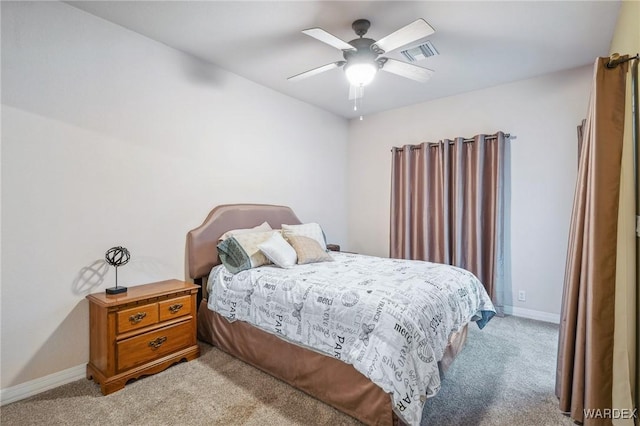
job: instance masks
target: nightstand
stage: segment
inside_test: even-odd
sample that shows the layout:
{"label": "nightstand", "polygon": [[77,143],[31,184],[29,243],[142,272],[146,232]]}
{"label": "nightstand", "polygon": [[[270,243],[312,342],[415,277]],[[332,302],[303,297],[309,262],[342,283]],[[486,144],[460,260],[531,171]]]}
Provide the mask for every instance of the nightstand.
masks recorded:
{"label": "nightstand", "polygon": [[123,388],[128,381],[143,376],[157,373],[182,360],[191,361],[199,356],[199,348],[196,342],[196,297],[199,286],[177,280],[169,280],[150,284],[129,287],[126,293],[109,295],[104,292],[88,295],[90,320],[90,359],[86,371],[87,377],[100,384],[102,393],[106,395]]}

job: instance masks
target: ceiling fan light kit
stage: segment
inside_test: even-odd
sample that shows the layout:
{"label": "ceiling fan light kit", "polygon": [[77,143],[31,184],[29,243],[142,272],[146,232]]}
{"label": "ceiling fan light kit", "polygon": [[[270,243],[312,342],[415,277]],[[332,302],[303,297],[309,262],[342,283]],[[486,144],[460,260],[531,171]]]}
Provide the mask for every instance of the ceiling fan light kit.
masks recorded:
{"label": "ceiling fan light kit", "polygon": [[365,86],[372,82],[377,72],[378,67],[371,63],[357,63],[347,64],[344,68],[347,78],[351,85],[356,86]]}
{"label": "ceiling fan light kit", "polygon": [[351,85],[356,86],[364,86],[369,84],[374,78],[380,66],[376,61],[378,54],[374,52],[371,48],[375,41],[368,38],[363,38],[370,26],[370,21],[363,19],[358,19],[352,24],[352,28],[360,38],[352,40],[348,43],[356,49],[354,50],[344,50],[343,55],[346,62],[344,68],[347,78]]}
{"label": "ceiling fan light kit", "polygon": [[342,51],[344,59],[306,71],[288,78],[291,81],[297,81],[336,68],[342,67],[351,86],[362,87],[372,82],[379,69],[420,82],[426,82],[433,74],[432,70],[390,58],[380,56],[386,53],[422,39],[436,32],[424,19],[419,19],[377,41],[363,37],[370,27],[370,21],[363,19],[358,19],[352,23],[352,28],[359,38],[346,42],[320,28],[310,28],[301,32]]}

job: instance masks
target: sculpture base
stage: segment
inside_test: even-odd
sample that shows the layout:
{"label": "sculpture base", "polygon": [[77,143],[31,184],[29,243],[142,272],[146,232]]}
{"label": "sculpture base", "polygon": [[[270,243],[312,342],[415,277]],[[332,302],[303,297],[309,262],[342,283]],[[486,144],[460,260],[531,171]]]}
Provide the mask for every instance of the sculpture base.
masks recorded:
{"label": "sculpture base", "polygon": [[117,286],[116,287],[108,288],[105,290],[107,294],[118,294],[127,292],[127,287]]}

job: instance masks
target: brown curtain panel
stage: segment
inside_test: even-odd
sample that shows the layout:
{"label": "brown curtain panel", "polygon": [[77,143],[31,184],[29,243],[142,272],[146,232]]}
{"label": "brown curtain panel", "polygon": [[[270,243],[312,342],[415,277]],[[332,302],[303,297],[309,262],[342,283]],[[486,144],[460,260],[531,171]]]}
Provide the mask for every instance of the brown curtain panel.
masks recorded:
{"label": "brown curtain panel", "polygon": [[505,265],[505,221],[508,191],[509,150],[508,139],[502,131],[494,135],[476,135],[470,143],[461,138],[392,149],[392,170],[390,255],[395,258],[416,259],[455,265],[471,271],[482,281],[500,313],[503,305],[503,288]]}
{"label": "brown curtain panel", "polygon": [[614,327],[617,229],[621,162],[624,126],[626,63],[611,69],[606,68],[607,58],[598,58],[594,68],[594,79],[587,119],[584,127],[569,239],[562,305],[557,365],[556,390],[561,410],[585,425],[611,425],[611,420],[584,415],[584,409],[612,409],[612,378]]}

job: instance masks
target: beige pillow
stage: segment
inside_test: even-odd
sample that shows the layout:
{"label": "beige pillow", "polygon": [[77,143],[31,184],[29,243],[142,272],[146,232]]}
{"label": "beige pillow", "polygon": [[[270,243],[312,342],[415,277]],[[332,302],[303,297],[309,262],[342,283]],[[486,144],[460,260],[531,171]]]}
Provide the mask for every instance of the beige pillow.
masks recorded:
{"label": "beige pillow", "polygon": [[274,234],[280,231],[273,231],[243,233],[234,235],[233,238],[249,257],[250,263],[252,268],[268,264],[269,262],[268,258],[262,253],[258,246],[269,239]]}
{"label": "beige pillow", "polygon": [[261,224],[252,228],[244,229],[236,229],[225,232],[219,239],[219,241],[223,241],[232,236],[234,236],[247,233],[264,232],[272,230],[271,226],[265,221]]}
{"label": "beige pillow", "polygon": [[324,233],[321,227],[318,223],[305,223],[307,224],[293,225],[282,224],[282,233],[285,238],[292,236],[303,236],[311,238],[318,242],[322,249],[326,251],[326,241]]}
{"label": "beige pillow", "polygon": [[294,249],[297,255],[297,264],[304,264],[328,261],[333,261],[333,259],[320,245],[315,239],[303,236],[289,236],[287,239],[288,241]]}

